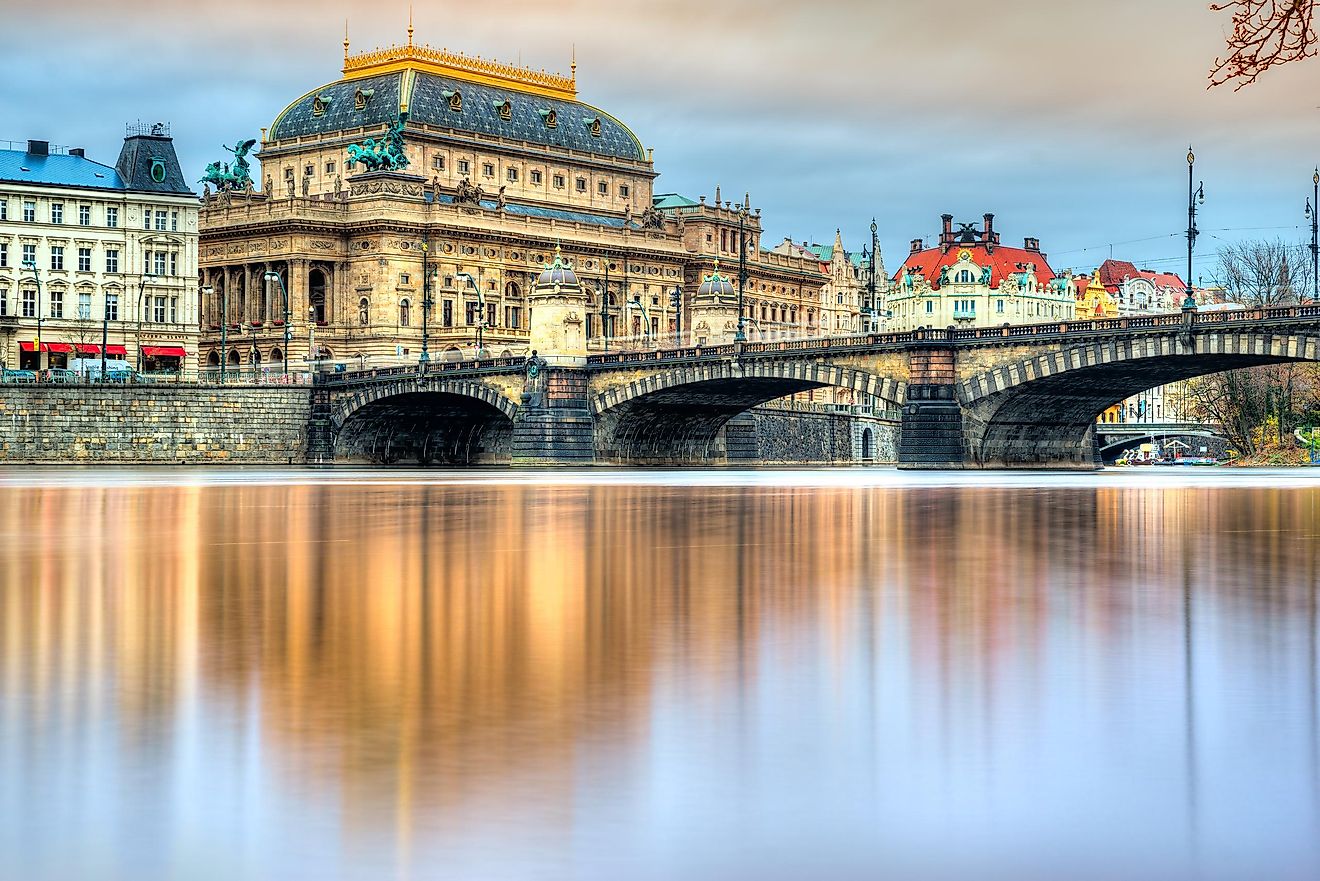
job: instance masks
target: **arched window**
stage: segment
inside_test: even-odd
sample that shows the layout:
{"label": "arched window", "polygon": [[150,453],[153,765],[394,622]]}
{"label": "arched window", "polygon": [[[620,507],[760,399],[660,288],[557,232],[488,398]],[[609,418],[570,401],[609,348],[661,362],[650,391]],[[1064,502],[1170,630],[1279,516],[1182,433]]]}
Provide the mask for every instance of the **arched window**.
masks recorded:
{"label": "arched window", "polygon": [[359,318],[361,326],[368,326],[370,322],[369,299],[363,296],[359,303]]}
{"label": "arched window", "polygon": [[400,301],[399,312],[399,323],[401,327],[407,327],[410,323],[410,319],[411,305],[409,300],[405,299]]}
{"label": "arched window", "polygon": [[506,284],[505,291],[506,297],[513,298],[519,298],[521,295],[520,287],[517,283],[511,281]]}
{"label": "arched window", "polygon": [[973,282],[972,270],[964,269],[959,271],[957,279],[957,283],[964,283],[969,284]]}

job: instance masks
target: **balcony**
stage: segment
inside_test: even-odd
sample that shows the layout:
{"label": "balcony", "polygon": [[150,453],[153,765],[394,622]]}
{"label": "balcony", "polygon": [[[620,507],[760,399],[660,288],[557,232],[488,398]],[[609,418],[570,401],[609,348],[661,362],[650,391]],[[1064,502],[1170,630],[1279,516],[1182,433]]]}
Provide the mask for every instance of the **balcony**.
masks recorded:
{"label": "balcony", "polygon": [[976,313],[974,308],[971,309],[955,307],[953,310],[953,319],[956,321],[962,320],[973,321],[976,317]]}

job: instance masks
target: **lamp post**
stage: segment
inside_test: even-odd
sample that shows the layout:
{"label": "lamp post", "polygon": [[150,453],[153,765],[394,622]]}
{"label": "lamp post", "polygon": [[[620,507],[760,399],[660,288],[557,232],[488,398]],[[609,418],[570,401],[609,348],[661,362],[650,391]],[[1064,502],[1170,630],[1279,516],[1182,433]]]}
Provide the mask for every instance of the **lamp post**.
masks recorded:
{"label": "lamp post", "polygon": [[38,374],[41,369],[42,304],[41,287],[38,269],[34,260],[24,261],[23,266],[31,270],[37,291],[36,308],[37,330],[34,348],[36,353]]}
{"label": "lamp post", "polygon": [[310,367],[313,373],[315,373],[315,363],[317,359],[317,353],[314,338],[316,323],[316,309],[315,305],[310,305],[308,309],[309,323],[309,354],[308,358]]}
{"label": "lamp post", "polygon": [[876,298],[876,254],[878,247],[878,227],[874,217],[870,226],[871,238],[871,245],[869,257],[868,283],[867,287],[868,293],[868,301],[867,306],[869,314],[867,332],[875,332],[879,329],[875,326],[878,313]]}
{"label": "lamp post", "polygon": [[1202,183],[1194,185],[1194,168],[1195,156],[1190,146],[1187,154],[1188,170],[1188,227],[1186,232],[1187,242],[1187,276],[1184,300],[1181,307],[1184,312],[1194,312],[1196,308],[1193,285],[1193,250],[1198,231],[1196,225],[1197,204],[1204,204],[1204,192]]}
{"label": "lamp post", "polygon": [[676,319],[675,330],[675,346],[681,349],[682,343],[682,293],[681,286],[676,285],[670,295],[671,304],[674,310]]}
{"label": "lamp post", "polygon": [[229,287],[227,283],[222,290],[221,307],[222,314],[221,319],[221,339],[220,380],[222,386],[225,382],[225,378],[228,352],[227,351],[228,303],[228,291]]}
{"label": "lamp post", "polygon": [[[207,299],[214,294],[214,287],[210,285],[205,285],[200,288],[200,294]],[[103,354],[102,363],[102,375],[104,381],[105,367],[105,359]],[[200,353],[199,355],[199,376],[200,374]],[[106,347],[103,344],[103,353]],[[223,364],[223,359],[221,363]]]}
{"label": "lamp post", "polygon": [[645,306],[641,301],[639,295],[634,295],[633,299],[628,301],[628,305],[640,311],[643,319],[644,336],[648,345],[653,344],[653,339],[651,333],[649,315]]}
{"label": "lamp post", "polygon": [[460,272],[457,276],[467,280],[476,292],[478,300],[479,313],[476,325],[477,339],[476,359],[485,358],[483,329],[485,322],[485,309],[484,296],[480,286],[470,273]]}
{"label": "lamp post", "polygon": [[1307,201],[1305,215],[1310,220],[1311,230],[1311,238],[1310,249],[1312,256],[1312,272],[1313,302],[1320,302],[1320,234],[1320,178],[1320,166],[1313,172],[1313,198]]}
{"label": "lamp post", "polygon": [[432,277],[434,270],[430,268],[429,253],[429,234],[427,234],[422,242],[423,259],[422,344],[422,350],[419,361],[424,373],[430,360],[429,353],[429,313],[432,303]]}
{"label": "lamp post", "polygon": [[142,343],[141,336],[144,311],[143,302],[144,293],[148,278],[148,274],[144,272],[140,279],[139,288],[139,293],[137,301],[137,326],[136,341],[137,355],[136,357],[137,371],[140,375],[142,371]]}
{"label": "lamp post", "polygon": [[268,281],[274,281],[278,283],[283,298],[283,320],[284,340],[283,363],[284,373],[287,377],[289,371],[288,364],[290,354],[289,349],[291,344],[290,307],[288,292],[281,275],[277,272],[268,270],[263,277]]}
{"label": "lamp post", "polygon": [[745,229],[745,224],[748,214],[748,207],[746,203],[738,211],[739,262],[738,281],[738,318],[735,342],[746,342],[744,308],[744,290],[747,279]]}
{"label": "lamp post", "polygon": [[601,329],[604,351],[608,353],[609,347],[609,319],[608,315],[609,285],[609,261],[607,256],[603,261],[604,265],[604,289],[601,295]]}

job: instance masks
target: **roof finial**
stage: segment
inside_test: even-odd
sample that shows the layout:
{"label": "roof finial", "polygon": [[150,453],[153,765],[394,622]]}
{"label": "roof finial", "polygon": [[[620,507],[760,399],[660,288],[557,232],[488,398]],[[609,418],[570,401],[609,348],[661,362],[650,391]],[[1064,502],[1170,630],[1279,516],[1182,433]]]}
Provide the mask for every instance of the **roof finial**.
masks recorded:
{"label": "roof finial", "polygon": [[348,17],[345,20],[345,28],[343,45],[345,62],[347,61],[349,56],[349,49],[350,45],[349,38],[349,26]]}
{"label": "roof finial", "polygon": [[571,63],[570,68],[571,74],[570,78],[574,83],[576,79],[576,48],[574,42],[572,46]]}
{"label": "roof finial", "polygon": [[561,248],[561,244],[559,240],[556,240],[553,266],[563,266]]}
{"label": "roof finial", "polygon": [[410,48],[413,44],[414,29],[413,24],[413,11],[412,2],[409,5],[409,14],[407,34],[408,34],[408,45]]}

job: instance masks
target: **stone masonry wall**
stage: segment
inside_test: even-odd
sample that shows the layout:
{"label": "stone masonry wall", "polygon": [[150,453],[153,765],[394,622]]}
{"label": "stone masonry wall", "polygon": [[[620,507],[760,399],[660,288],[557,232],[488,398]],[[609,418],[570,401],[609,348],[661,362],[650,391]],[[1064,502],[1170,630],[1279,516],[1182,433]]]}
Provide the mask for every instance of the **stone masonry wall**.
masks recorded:
{"label": "stone masonry wall", "polygon": [[871,459],[866,460],[876,464],[893,463],[897,460],[899,426],[895,423],[864,416],[799,412],[769,408],[758,408],[751,411],[755,424],[756,446],[756,461],[763,464],[834,463],[862,462],[862,432],[869,427],[872,434]]}
{"label": "stone masonry wall", "polygon": [[284,464],[305,462],[310,408],[310,390],[304,387],[132,386],[45,386],[0,386],[0,463],[103,464],[185,463],[190,464]]}

